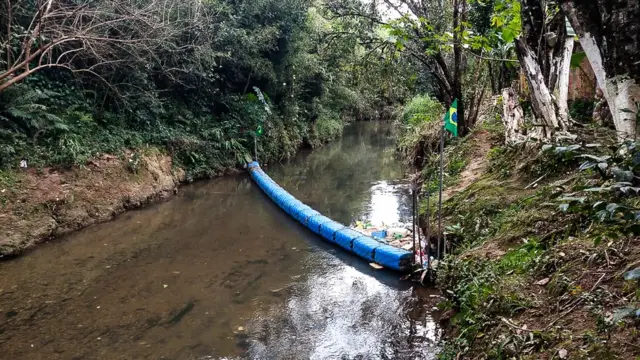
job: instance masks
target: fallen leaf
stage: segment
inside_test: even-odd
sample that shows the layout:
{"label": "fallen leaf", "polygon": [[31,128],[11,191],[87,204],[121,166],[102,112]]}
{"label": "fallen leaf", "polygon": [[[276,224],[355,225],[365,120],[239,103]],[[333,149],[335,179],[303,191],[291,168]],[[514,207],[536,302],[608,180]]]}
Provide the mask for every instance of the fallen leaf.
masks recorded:
{"label": "fallen leaf", "polygon": [[535,285],[543,286],[547,285],[550,281],[550,278],[544,278],[540,280],[536,282],[535,281]]}

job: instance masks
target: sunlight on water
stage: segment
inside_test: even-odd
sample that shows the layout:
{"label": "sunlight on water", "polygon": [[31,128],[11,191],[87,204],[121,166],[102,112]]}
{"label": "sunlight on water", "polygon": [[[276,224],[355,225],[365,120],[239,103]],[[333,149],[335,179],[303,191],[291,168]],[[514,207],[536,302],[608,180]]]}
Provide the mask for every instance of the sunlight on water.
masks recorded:
{"label": "sunlight on water", "polygon": [[388,181],[380,181],[371,188],[371,199],[368,208],[368,219],[372,224],[377,226],[384,224],[391,225],[396,224],[410,220],[402,217],[400,206],[400,193],[410,191],[408,184],[393,184]]}

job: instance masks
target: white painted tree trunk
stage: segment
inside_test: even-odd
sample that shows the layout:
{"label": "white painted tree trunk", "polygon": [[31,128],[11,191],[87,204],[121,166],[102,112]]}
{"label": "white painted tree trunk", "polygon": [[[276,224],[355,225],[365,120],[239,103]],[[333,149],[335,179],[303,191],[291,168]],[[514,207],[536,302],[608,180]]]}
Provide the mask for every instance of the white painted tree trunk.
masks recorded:
{"label": "white painted tree trunk", "polygon": [[568,97],[569,89],[570,67],[571,58],[574,47],[574,37],[570,37],[565,40],[565,44],[562,52],[556,63],[556,66],[558,74],[558,79],[554,90],[558,112],[558,119],[560,126],[563,130],[567,130],[569,126],[569,116]]}
{"label": "white painted tree trunk", "polygon": [[526,140],[526,132],[524,114],[522,107],[520,106],[518,98],[513,88],[506,88],[502,90],[503,110],[503,114],[502,118],[505,128],[505,144],[514,144],[522,142]]}
{"label": "white painted tree trunk", "polygon": [[520,39],[516,39],[516,48],[519,59],[531,90],[532,106],[536,117],[543,122],[537,125],[542,126],[541,133],[544,138],[549,138],[560,126],[556,113],[554,102],[539,65],[536,56],[531,50],[529,46]]}
{"label": "white painted tree trunk", "polygon": [[611,77],[607,76],[604,66],[600,50],[594,37],[587,32],[580,36],[580,43],[585,52],[597,79],[598,86],[602,91],[611,111],[614,124],[617,132],[618,140],[623,141],[629,139],[634,139],[636,135],[636,115],[637,109],[634,101],[640,101],[640,89],[633,79],[626,77]]}

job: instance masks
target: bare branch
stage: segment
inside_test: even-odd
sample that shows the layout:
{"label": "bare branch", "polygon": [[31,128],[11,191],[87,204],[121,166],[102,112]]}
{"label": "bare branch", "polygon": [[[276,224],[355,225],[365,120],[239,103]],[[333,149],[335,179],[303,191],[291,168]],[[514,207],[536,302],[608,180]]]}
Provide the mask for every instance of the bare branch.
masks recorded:
{"label": "bare branch", "polygon": [[[143,0],[135,3],[127,0],[100,1],[96,0],[82,0],[75,2],[60,0],[38,0],[33,8],[9,0],[5,0],[8,8],[6,39],[0,34],[0,45],[7,48],[7,63],[0,70],[0,91],[34,73],[48,67],[64,68],[74,73],[88,73],[94,76],[100,75],[102,81],[112,77],[100,72],[116,71],[117,66],[126,66],[130,68],[132,64],[143,64],[165,72],[172,79],[178,68],[173,64],[166,67],[158,54],[187,51],[194,48],[194,43],[179,44],[180,35],[197,28],[201,24],[182,16],[185,12],[208,21],[205,14],[191,11],[194,0],[168,3],[160,0]],[[12,25],[17,23],[18,19],[25,24],[25,30],[18,34],[12,33]],[[11,48],[11,38],[20,38],[20,47],[15,50]]]}

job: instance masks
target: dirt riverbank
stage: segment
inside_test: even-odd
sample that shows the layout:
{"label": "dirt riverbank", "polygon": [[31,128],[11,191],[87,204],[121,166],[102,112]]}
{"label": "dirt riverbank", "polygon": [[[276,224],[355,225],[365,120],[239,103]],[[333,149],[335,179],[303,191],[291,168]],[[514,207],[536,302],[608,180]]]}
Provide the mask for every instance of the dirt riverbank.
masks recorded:
{"label": "dirt riverbank", "polygon": [[41,169],[32,168],[15,173],[3,173],[0,182],[0,257],[9,257],[18,255],[40,242],[45,241],[94,224],[110,220],[127,210],[137,208],[168,197],[177,192],[178,185],[185,180],[184,170],[173,166],[170,156],[154,149],[149,149],[143,153],[127,153],[123,156],[104,155],[88,162],[85,166],[66,169],[47,168]]}

